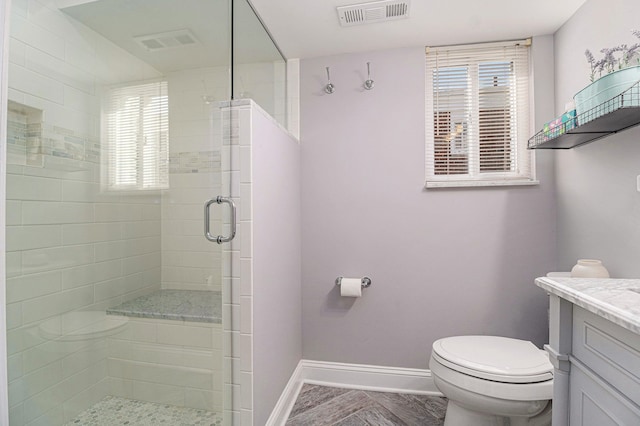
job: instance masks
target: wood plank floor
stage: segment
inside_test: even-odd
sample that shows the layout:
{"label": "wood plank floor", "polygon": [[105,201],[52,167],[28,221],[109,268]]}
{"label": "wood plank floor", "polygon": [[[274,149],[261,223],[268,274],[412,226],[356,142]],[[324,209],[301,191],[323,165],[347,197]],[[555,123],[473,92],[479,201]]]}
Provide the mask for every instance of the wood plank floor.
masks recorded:
{"label": "wood plank floor", "polygon": [[446,399],[441,397],[356,390],[304,384],[286,423],[287,426],[321,426],[326,425],[351,426],[443,426],[446,409]]}

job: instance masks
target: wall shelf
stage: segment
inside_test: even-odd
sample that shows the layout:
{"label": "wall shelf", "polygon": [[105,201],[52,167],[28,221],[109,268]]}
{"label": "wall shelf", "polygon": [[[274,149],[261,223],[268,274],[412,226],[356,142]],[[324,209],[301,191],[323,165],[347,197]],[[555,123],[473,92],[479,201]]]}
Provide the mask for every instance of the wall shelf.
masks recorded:
{"label": "wall shelf", "polygon": [[616,96],[577,116],[577,125],[571,129],[571,122],[564,123],[550,131],[540,131],[528,140],[528,149],[570,149],[627,129],[640,124],[640,80],[628,89]]}

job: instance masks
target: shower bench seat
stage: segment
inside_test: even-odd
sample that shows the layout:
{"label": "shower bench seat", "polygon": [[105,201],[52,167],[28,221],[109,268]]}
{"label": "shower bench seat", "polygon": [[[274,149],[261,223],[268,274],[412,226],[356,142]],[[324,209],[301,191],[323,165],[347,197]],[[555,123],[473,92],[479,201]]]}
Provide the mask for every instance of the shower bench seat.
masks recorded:
{"label": "shower bench seat", "polygon": [[221,293],[214,291],[182,290],[176,290],[162,289],[144,296],[138,297],[107,310],[107,315],[117,315],[130,317],[159,319],[220,324],[222,319],[221,298]]}
{"label": "shower bench seat", "polygon": [[107,314],[126,322],[126,326],[116,334],[107,337],[107,365],[109,389],[108,393],[113,396],[162,404],[221,412],[223,405],[223,354],[221,293],[217,291],[175,290],[163,289],[128,301],[107,310]]}

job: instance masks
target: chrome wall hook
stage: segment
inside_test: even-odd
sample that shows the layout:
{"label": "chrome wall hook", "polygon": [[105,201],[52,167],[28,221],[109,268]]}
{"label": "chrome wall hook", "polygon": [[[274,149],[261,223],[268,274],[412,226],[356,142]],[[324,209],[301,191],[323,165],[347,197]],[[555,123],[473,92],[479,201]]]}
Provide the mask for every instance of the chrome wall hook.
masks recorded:
{"label": "chrome wall hook", "polygon": [[331,82],[330,78],[330,74],[329,67],[326,67],[327,78],[328,82],[324,89],[325,93],[329,94],[333,94],[335,91],[335,87]]}
{"label": "chrome wall hook", "polygon": [[364,83],[364,88],[367,90],[372,90],[374,87],[374,82],[370,77],[370,62],[367,62],[367,79]]}

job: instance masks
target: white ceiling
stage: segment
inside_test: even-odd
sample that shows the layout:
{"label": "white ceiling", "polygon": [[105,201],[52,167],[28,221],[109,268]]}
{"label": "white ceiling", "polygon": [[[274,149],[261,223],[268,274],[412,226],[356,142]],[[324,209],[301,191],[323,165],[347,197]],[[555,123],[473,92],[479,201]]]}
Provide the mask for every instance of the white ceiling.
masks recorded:
{"label": "white ceiling", "polygon": [[409,19],[348,27],[340,27],[335,7],[363,3],[357,0],[250,0],[287,58],[304,58],[400,47],[453,44],[514,39],[531,36],[553,34],[587,0],[411,0]]}

